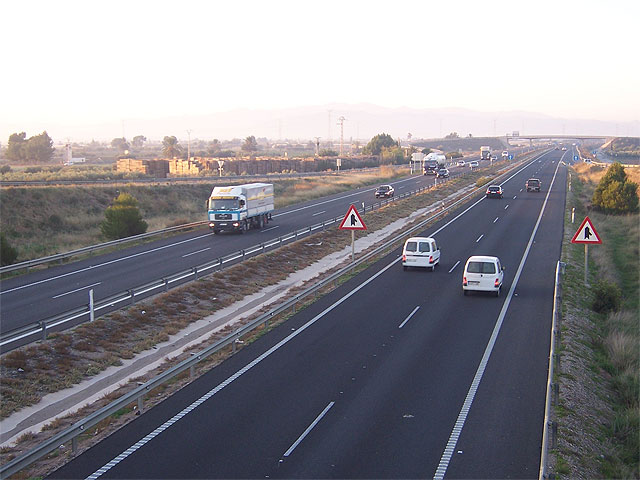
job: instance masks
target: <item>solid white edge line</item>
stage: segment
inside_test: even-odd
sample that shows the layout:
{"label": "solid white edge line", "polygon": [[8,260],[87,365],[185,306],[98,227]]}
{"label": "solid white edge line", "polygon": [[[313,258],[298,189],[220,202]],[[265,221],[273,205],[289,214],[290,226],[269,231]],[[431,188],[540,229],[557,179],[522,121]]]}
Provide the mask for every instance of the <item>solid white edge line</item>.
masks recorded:
{"label": "solid white edge line", "polygon": [[558,163],[546,196],[537,220],[507,296],[501,310],[491,336],[477,370],[446,446],[433,478],[437,480],[443,479],[465,423],[468,414],[491,354],[508,308],[534,239],[536,233],[542,218],[559,167]]}
{"label": "solid white edge line", "polygon": [[414,309],[404,321],[400,324],[398,328],[401,329],[412,317],[417,311],[418,309],[419,311],[420,306],[416,306]]}
{"label": "solid white edge line", "polygon": [[332,401],[325,408],[298,438],[289,448],[284,454],[283,457],[288,457],[310,432],[319,422],[332,407],[336,403]]}
{"label": "solid white edge line", "polygon": [[91,475],[87,479],[95,480],[126,457],[133,453],[146,444],[150,439],[155,437],[188,413],[192,411],[242,375],[261,362],[298,335],[311,326],[324,316],[354,295],[367,285],[372,282],[401,260],[400,256],[386,266],[327,308],[258,357],[204,395],[179,412],[170,419],[158,427],[152,432],[106,464]]}

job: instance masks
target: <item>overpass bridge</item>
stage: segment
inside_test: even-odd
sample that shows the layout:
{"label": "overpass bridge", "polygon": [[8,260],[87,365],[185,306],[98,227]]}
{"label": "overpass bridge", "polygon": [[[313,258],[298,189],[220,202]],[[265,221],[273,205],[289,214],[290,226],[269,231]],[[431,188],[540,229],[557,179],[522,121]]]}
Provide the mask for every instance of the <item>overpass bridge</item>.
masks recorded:
{"label": "overpass bridge", "polygon": [[555,134],[547,135],[512,135],[508,134],[504,137],[507,144],[510,145],[509,140],[529,140],[532,145],[534,140],[546,140],[550,141],[567,140],[601,140],[605,143],[608,143],[616,137],[603,135],[604,136],[582,135],[559,135]]}

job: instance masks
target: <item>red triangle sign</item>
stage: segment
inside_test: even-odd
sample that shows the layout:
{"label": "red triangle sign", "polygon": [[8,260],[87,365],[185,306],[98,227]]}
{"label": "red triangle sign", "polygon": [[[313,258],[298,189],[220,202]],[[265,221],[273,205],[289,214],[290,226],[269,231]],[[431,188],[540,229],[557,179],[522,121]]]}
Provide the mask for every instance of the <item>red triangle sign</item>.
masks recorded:
{"label": "red triangle sign", "polygon": [[339,229],[344,230],[366,230],[367,228],[359,214],[355,206],[352,204],[346,214],[339,227]]}
{"label": "red triangle sign", "polygon": [[588,216],[584,220],[575,234],[571,241],[572,243],[589,244],[601,244],[602,240],[595,229]]}

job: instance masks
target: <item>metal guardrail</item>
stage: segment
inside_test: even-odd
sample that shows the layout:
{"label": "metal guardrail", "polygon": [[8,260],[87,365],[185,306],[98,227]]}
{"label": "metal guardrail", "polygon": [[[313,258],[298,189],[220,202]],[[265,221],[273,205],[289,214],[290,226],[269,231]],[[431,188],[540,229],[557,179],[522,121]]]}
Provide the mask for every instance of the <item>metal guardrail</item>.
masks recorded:
{"label": "metal guardrail", "polygon": [[554,383],[554,375],[555,367],[559,366],[559,355],[556,351],[556,345],[560,340],[560,325],[562,290],[562,276],[564,273],[566,264],[562,262],[558,261],[556,266],[553,309],[552,318],[550,350],[545,409],[541,459],[539,473],[539,480],[545,480],[549,478],[547,470],[548,466],[548,452],[549,448],[553,449],[557,447],[557,423],[550,420],[551,411],[552,405],[558,405],[558,401],[559,391],[558,384]]}
{"label": "metal guardrail", "polygon": [[157,235],[190,228],[206,224],[208,221],[201,221],[167,228],[124,238],[82,248],[75,250],[54,255],[26,261],[2,267],[0,267],[0,274],[44,264],[62,260],[79,254],[90,253],[96,250],[147,238]]}
{"label": "metal guardrail", "polygon": [[[94,304],[94,313],[119,304],[132,304],[146,294],[167,291],[173,287],[190,280],[197,280],[200,276],[222,268],[237,261],[241,261],[248,257],[276,248],[327,227],[340,222],[343,217],[337,217],[314,225],[308,226],[277,238],[230,254],[176,273],[135,287],[111,296]],[[0,349],[22,339],[40,334],[42,339],[46,339],[48,331],[63,324],[84,317],[88,320],[91,314],[90,305],[86,305],[13,330],[0,332]],[[373,203],[360,210],[362,212],[371,211],[396,200],[410,196],[427,190],[432,187],[422,187],[391,198]],[[95,246],[82,249],[75,252],[84,252],[99,246]],[[198,222],[189,226],[195,226],[207,222]],[[118,240],[108,244],[118,244]],[[44,261],[54,257],[47,257]],[[143,234],[140,238],[148,234]]]}
{"label": "metal guardrail", "polygon": [[[400,234],[395,236],[353,262],[314,284],[296,296],[283,302],[274,308],[197,353],[117,399],[30,450],[0,467],[0,478],[4,479],[18,472],[67,442],[72,441],[72,451],[76,454],[78,446],[78,437],[109,416],[132,403],[137,402],[138,410],[142,412],[144,396],[154,389],[188,369],[192,378],[195,372],[195,365],[231,343],[235,352],[237,340],[260,325],[268,326],[269,321],[289,309],[295,310],[296,304],[326,286],[337,281],[341,277],[365,262],[384,252],[417,231],[423,228],[430,222],[482,191],[483,187],[475,189],[433,215],[423,220]],[[496,177],[505,175],[511,170]]]}

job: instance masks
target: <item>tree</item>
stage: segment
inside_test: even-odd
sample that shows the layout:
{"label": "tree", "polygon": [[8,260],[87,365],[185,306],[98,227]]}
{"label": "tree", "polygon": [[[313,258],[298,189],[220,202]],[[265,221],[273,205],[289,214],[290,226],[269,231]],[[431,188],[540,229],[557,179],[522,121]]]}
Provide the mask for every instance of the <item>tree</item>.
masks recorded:
{"label": "tree", "polygon": [[445,135],[445,139],[455,139],[460,138],[458,133],[456,132],[452,132],[446,136]]}
{"label": "tree", "polygon": [[208,143],[208,151],[207,149],[208,154],[214,155],[218,152],[220,151],[221,147],[220,143],[218,139],[213,139],[212,141]]}
{"label": "tree", "polygon": [[20,133],[15,133],[10,135],[8,142],[7,150],[6,155],[9,160],[18,161],[24,161],[26,158],[26,135],[25,131]]}
{"label": "tree", "polygon": [[132,140],[132,146],[136,148],[142,148],[144,143],[144,142],[148,141],[146,137],[142,135],[136,135]]}
{"label": "tree", "polygon": [[137,201],[132,195],[125,193],[121,193],[115,200],[112,206],[108,207],[105,212],[105,219],[101,224],[101,230],[103,235],[110,239],[115,239],[124,238],[146,232],[147,228],[147,223],[143,221],[140,213],[137,207]]}
{"label": "tree", "polygon": [[639,202],[638,195],[638,184],[629,180],[628,179],[623,166],[618,162],[614,162],[608,169],[596,188],[592,198],[592,202],[595,207],[607,213],[619,214],[637,211]]}
{"label": "tree", "polygon": [[18,253],[16,249],[12,247],[6,239],[4,233],[0,231],[0,262],[1,266],[9,265],[14,263],[18,256]]}
{"label": "tree", "polygon": [[385,133],[383,133],[375,136],[370,140],[368,144],[364,147],[363,152],[366,155],[380,155],[383,147],[388,147],[386,148],[394,147],[399,145],[391,136]]}
{"label": "tree", "polygon": [[130,149],[130,145],[129,144],[124,137],[120,138],[114,138],[111,142],[111,146],[119,151],[119,152],[124,153],[125,151]]}
{"label": "tree", "polygon": [[331,149],[324,149],[320,150],[318,155],[321,157],[329,157],[338,156],[339,154],[340,153],[336,151]]}
{"label": "tree", "polygon": [[50,161],[55,150],[53,147],[53,141],[49,136],[45,130],[42,134],[35,136],[29,138],[26,145],[26,158],[32,160],[38,163],[45,163]]}
{"label": "tree", "polygon": [[177,138],[174,136],[165,136],[162,143],[163,149],[163,156],[170,158],[178,157],[182,154],[182,149],[178,142]]}
{"label": "tree", "polygon": [[247,136],[241,148],[242,152],[250,152],[248,153],[256,152],[258,149],[258,145],[255,136]]}

